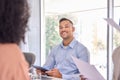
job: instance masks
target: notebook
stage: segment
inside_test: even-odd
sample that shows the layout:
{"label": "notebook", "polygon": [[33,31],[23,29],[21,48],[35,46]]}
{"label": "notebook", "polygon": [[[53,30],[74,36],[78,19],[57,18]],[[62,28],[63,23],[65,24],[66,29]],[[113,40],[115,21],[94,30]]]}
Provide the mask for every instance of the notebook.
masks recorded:
{"label": "notebook", "polygon": [[106,22],[115,28],[119,31],[120,31],[120,27],[114,20],[109,18],[106,18],[103,20],[108,21]]}
{"label": "notebook", "polygon": [[87,79],[88,77],[88,80],[105,80],[102,75],[98,72],[94,65],[92,65],[79,59],[77,59],[77,58],[72,56],[72,58],[73,60],[80,72],[80,75],[84,75]]}

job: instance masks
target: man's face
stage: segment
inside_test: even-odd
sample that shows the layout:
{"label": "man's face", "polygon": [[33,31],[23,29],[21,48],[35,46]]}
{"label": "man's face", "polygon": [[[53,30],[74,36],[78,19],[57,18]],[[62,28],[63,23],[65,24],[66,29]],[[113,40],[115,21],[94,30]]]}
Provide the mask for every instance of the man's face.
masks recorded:
{"label": "man's face", "polygon": [[60,22],[59,26],[59,30],[60,36],[64,39],[68,39],[72,37],[73,37],[74,27],[73,26],[69,21],[65,20],[65,21]]}

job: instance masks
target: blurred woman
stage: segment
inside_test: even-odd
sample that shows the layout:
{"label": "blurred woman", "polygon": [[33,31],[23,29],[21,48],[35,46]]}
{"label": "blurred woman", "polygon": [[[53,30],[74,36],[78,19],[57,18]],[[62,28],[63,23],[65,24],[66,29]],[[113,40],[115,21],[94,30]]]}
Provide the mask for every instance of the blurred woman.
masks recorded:
{"label": "blurred woman", "polygon": [[21,41],[24,41],[24,35],[27,29],[27,24],[29,16],[29,9],[28,5],[27,0],[0,0],[0,80],[29,80],[28,70],[28,66],[27,62],[26,62],[21,50],[20,51],[19,45]]}
{"label": "blurred woman", "polygon": [[113,53],[112,57],[114,66],[113,73],[113,80],[120,80],[120,46],[116,48],[113,52]]}

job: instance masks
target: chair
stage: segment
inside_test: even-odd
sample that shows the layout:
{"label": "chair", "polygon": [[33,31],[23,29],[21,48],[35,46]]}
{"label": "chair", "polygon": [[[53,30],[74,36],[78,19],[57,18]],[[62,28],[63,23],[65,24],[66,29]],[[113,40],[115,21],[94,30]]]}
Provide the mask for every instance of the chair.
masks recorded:
{"label": "chair", "polygon": [[27,62],[28,62],[30,68],[34,63],[35,61],[35,55],[32,53],[27,52],[23,52],[24,55]]}

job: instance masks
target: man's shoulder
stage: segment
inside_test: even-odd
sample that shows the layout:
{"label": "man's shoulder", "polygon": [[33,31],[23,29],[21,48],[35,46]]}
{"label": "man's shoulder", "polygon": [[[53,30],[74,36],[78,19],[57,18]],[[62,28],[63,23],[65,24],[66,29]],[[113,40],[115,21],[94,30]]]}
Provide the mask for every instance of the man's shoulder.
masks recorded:
{"label": "man's shoulder", "polygon": [[88,49],[85,45],[78,41],[77,41],[76,45],[75,45],[77,50],[80,51],[84,51],[82,50],[88,51]]}
{"label": "man's shoulder", "polygon": [[87,47],[82,43],[78,41],[76,42],[77,46],[85,48]]}
{"label": "man's shoulder", "polygon": [[62,45],[60,44],[55,44],[57,45],[53,46],[52,50],[53,48],[53,50],[57,49]]}

